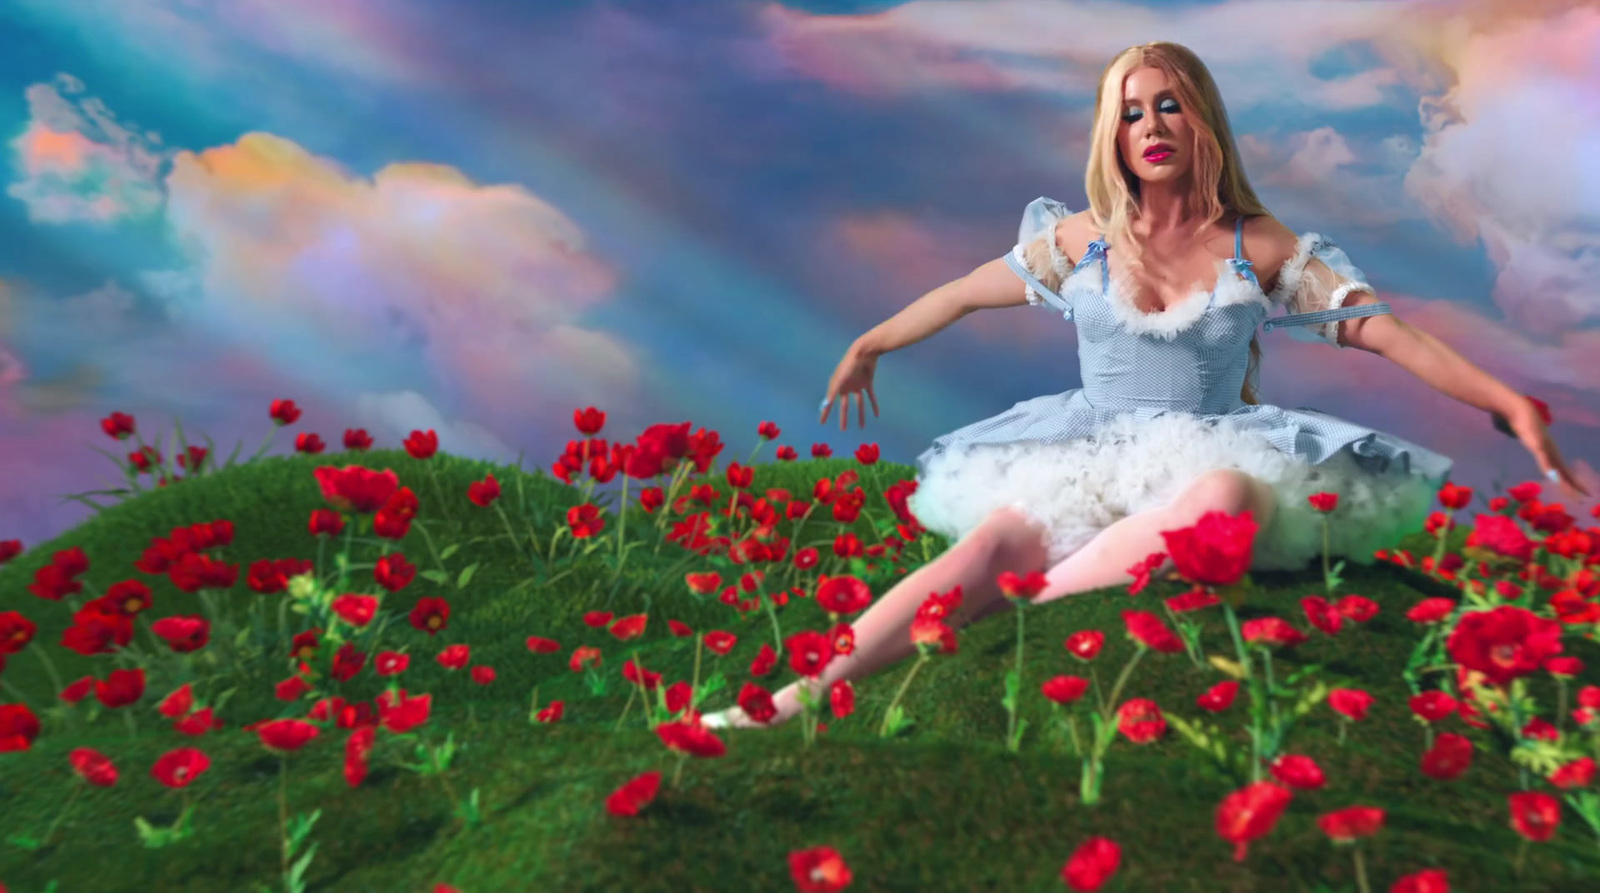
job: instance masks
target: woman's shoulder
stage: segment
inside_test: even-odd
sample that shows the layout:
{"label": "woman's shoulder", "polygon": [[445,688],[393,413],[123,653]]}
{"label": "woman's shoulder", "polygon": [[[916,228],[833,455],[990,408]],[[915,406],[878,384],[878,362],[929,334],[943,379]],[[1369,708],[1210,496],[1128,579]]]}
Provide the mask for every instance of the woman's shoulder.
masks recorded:
{"label": "woman's shoulder", "polygon": [[1250,261],[1264,290],[1270,292],[1280,270],[1296,256],[1300,236],[1270,214],[1246,216],[1242,229],[1243,253],[1245,259]]}
{"label": "woman's shoulder", "polygon": [[1086,254],[1089,243],[1098,238],[1100,234],[1095,231],[1091,211],[1086,209],[1062,217],[1056,224],[1055,235],[1057,247],[1074,265]]}

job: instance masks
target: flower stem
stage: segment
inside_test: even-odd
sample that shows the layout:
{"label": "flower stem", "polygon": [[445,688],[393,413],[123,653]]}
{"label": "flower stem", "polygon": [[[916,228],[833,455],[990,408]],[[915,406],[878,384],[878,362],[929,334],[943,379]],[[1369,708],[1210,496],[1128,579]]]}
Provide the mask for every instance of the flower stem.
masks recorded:
{"label": "flower stem", "polygon": [[879,733],[881,737],[888,735],[889,718],[894,714],[895,708],[899,703],[910,683],[922,666],[929,659],[925,653],[919,653],[918,659],[903,681],[885,714]]}
{"label": "flower stem", "polygon": [[1353,846],[1353,856],[1359,893],[1371,893],[1371,889],[1369,885],[1366,873],[1364,861],[1360,845]]}
{"label": "flower stem", "polygon": [[1019,748],[1020,742],[1016,733],[1016,721],[1021,699],[1024,644],[1024,604],[1020,600],[1015,607],[1017,622],[1017,641],[1015,670],[1017,679],[1015,696],[1008,705],[1008,728],[1007,739],[1008,749],[1015,753]]}
{"label": "flower stem", "polygon": [[455,522],[447,505],[442,488],[438,481],[434,462],[428,462],[427,467],[429,476],[438,497],[442,515],[454,525]]}
{"label": "flower stem", "polygon": [[704,634],[696,635],[696,649],[692,680],[691,685],[691,708],[698,699],[697,696],[699,692],[698,683],[701,664],[701,659],[704,643]]}
{"label": "flower stem", "polygon": [[37,714],[39,710],[35,708],[30,699],[22,692],[13,685],[0,677],[0,688],[8,692],[20,702],[28,706],[30,710]]}
{"label": "flower stem", "polygon": [[1142,644],[1137,647],[1134,655],[1124,667],[1114,685],[1106,708],[1102,715],[1105,721],[1109,724],[1111,720],[1111,714],[1115,707],[1118,698],[1133,669],[1143,656],[1149,649]]}
{"label": "flower stem", "polygon": [[57,693],[61,691],[64,687],[61,677],[45,650],[42,642],[35,645],[34,651],[43,665]]}
{"label": "flower stem", "polygon": [[74,785],[74,790],[54,820],[48,828],[42,838],[41,843],[47,845],[52,838],[56,830],[87,783],[79,783]]}
{"label": "flower stem", "polygon": [[286,775],[286,758],[280,755],[280,765],[278,797],[278,801],[280,824],[280,833],[281,873],[286,880],[289,875],[289,836],[287,810]]}
{"label": "flower stem", "polygon": [[494,504],[495,509],[502,521],[512,545],[517,551],[520,557],[527,561],[528,557],[526,551],[517,536],[506,513],[498,500]]}
{"label": "flower stem", "polygon": [[631,706],[637,694],[637,690],[630,687],[630,696],[626,704],[623,712],[614,727],[613,731],[620,731],[623,722],[631,709]]}

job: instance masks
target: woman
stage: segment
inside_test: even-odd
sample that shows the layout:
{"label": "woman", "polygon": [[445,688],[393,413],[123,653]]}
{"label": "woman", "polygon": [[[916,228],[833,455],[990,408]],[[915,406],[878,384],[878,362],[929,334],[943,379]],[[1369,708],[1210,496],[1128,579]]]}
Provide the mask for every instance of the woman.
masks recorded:
{"label": "woman", "polygon": [[[1216,86],[1200,59],[1179,44],[1153,43],[1124,50],[1109,64],[1100,81],[1086,181],[1090,208],[1075,214],[1048,197],[1029,204],[1014,251],[926,295],[852,344],[831,380],[821,419],[839,394],[842,430],[853,393],[862,426],[877,356],[926,338],[976,309],[1027,304],[1051,307],[1077,322],[1083,388],[1034,399],[939,438],[919,459],[918,488],[908,505],[926,527],[958,541],[936,560],[908,575],[854,622],[855,652],[834,658],[810,690],[818,700],[836,679],[858,679],[915,652],[907,630],[926,596],[961,586],[964,599],[952,627],[1008,608],[995,582],[1000,572],[1046,570],[1048,585],[1034,604],[1129,581],[1132,567],[1166,547],[1160,532],[1191,526],[1206,511],[1250,512],[1259,525],[1251,567],[1298,570],[1322,551],[1321,524],[1306,497],[1322,490],[1339,493],[1330,552],[1370,565],[1373,552],[1422,527],[1453,460],[1396,437],[1302,407],[1293,411],[1257,402],[1251,380],[1259,359],[1258,326],[1313,326],[1315,338],[1385,356],[1453,398],[1506,417],[1549,477],[1587,495],[1568,471],[1531,403],[1430,336],[1396,319],[1340,249],[1316,233],[1297,236],[1267,213],[1247,182]],[[797,682],[775,694],[776,725],[800,710]],[[735,707],[703,718],[712,727],[757,725]]]}

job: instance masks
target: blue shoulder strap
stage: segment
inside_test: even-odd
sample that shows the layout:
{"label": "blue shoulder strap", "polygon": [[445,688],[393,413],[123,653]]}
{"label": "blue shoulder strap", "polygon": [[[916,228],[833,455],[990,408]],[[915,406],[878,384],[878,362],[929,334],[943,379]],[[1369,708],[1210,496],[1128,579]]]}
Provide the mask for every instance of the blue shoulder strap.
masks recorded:
{"label": "blue shoulder strap", "polygon": [[1013,252],[1008,252],[1004,258],[1007,265],[1048,303],[1062,311],[1064,319],[1070,320],[1072,316],[1072,306],[1064,297],[1048,287],[1028,270],[1026,266],[1018,260]]}
{"label": "blue shoulder strap", "polygon": [[1230,262],[1237,275],[1248,280],[1259,287],[1259,283],[1253,270],[1252,262],[1244,258],[1242,251],[1242,231],[1244,218],[1242,215],[1237,218],[1236,223],[1235,253]]}
{"label": "blue shoulder strap", "polygon": [[1389,314],[1393,312],[1387,302],[1374,303],[1342,307],[1335,309],[1299,314],[1293,314],[1267,319],[1263,324],[1263,329],[1267,331],[1283,326],[1312,325],[1354,318]]}

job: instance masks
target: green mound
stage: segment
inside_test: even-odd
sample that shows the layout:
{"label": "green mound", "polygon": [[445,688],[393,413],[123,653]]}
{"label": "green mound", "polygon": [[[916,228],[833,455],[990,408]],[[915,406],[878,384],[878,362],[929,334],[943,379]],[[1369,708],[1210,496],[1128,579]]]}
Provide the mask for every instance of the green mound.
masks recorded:
{"label": "green mound", "polygon": [[[1347,567],[1340,594],[1361,593],[1382,605],[1371,621],[1282,653],[1282,672],[1319,665],[1327,683],[1367,689],[1377,701],[1340,745],[1335,715],[1323,704],[1301,721],[1287,750],[1315,758],[1330,779],[1324,790],[1298,792],[1280,824],[1239,863],[1213,827],[1217,803],[1241,785],[1174,732],[1143,747],[1120,739],[1109,752],[1103,802],[1090,808],[1078,801],[1079,764],[1066,742],[1045,733],[1051,710],[1038,685],[1051,676],[1084,670],[1060,645],[1074,630],[1103,629],[1108,641],[1095,666],[1106,683],[1134,652],[1123,633],[1122,610],[1152,609],[1187,586],[1163,579],[1131,599],[1121,586],[1028,610],[1021,715],[1031,726],[1018,754],[1005,749],[1004,678],[1015,660],[1015,624],[1003,618],[963,630],[959,653],[926,663],[900,702],[916,725],[897,738],[878,738],[878,724],[913,661],[857,684],[857,710],[804,747],[800,725],[725,733],[726,757],[689,760],[674,787],[675,757],[648,728],[620,673],[633,655],[669,683],[692,676],[696,641],[671,634],[667,620],[740,637],[730,656],[702,655],[701,676],[726,675],[708,710],[730,704],[763,642],[831,624],[811,599],[743,616],[714,597],[689,593],[683,574],[719,569],[726,584],[748,568],[687,552],[635,504],[626,514],[626,559],[619,561],[614,512],[596,548],[555,533],[584,495],[545,474],[442,455],[422,463],[399,451],[263,459],[136,496],[0,568],[0,611],[19,609],[40,627],[30,650],[47,649],[63,681],[112,669],[108,656],[83,657],[58,646],[70,611],[26,591],[53,552],[77,545],[89,556],[86,597],[126,578],[144,579],[155,593],[149,617],[201,613],[201,600],[133,567],[148,545],[176,527],[228,518],[236,531],[220,559],[241,565],[239,582],[219,600],[233,618],[259,617],[272,636],[284,593],[256,594],[245,583],[249,563],[262,559],[332,560],[343,537],[321,548],[306,526],[312,510],[325,507],[312,468],[353,464],[394,469],[422,501],[417,523],[396,549],[427,573],[382,601],[392,618],[381,646],[411,653],[404,688],[434,694],[426,740],[458,744],[454,766],[441,778],[388,767],[382,757],[416,758],[380,733],[372,774],[354,790],[341,777],[346,731],[330,729],[287,761],[289,815],[320,809],[307,891],[427,890],[447,882],[465,893],[532,890],[790,890],[789,852],[829,844],[852,865],[855,890],[1062,890],[1061,864],[1088,835],[1108,836],[1123,846],[1123,867],[1105,890],[1355,890],[1350,852],[1332,845],[1314,823],[1317,815],[1359,803],[1387,809],[1387,826],[1362,848],[1375,891],[1421,868],[1445,867],[1455,891],[1581,891],[1600,885],[1600,850],[1569,809],[1555,841],[1530,847],[1519,877],[1512,870],[1520,839],[1508,825],[1506,794],[1519,789],[1517,769],[1456,718],[1440,729],[1470,733],[1480,745],[1473,766],[1456,782],[1435,782],[1418,771],[1423,732],[1406,707],[1405,665],[1419,634],[1403,613],[1427,595],[1455,595],[1452,587],[1391,563]],[[150,891],[280,890],[279,761],[242,725],[309,709],[277,700],[271,689],[291,672],[287,639],[270,638],[260,660],[205,671],[228,675],[197,693],[237,689],[219,712],[227,727],[197,739],[177,734],[154,706],[172,687],[156,668],[143,701],[119,711],[95,710],[92,695],[24,752],[0,754],[0,839],[43,834],[77,783],[66,754],[77,746],[97,747],[121,768],[118,784],[77,795],[51,844],[32,850],[0,842],[0,879],[12,893]],[[752,494],[779,487],[809,499],[814,481],[858,468],[867,508],[850,528],[868,544],[879,542],[886,487],[913,474],[904,466],[816,460],[756,466]],[[1144,657],[1123,694],[1154,699],[1169,714],[1196,719],[1195,697],[1225,677],[1175,654]],[[213,767],[192,786],[194,834],[158,850],[141,846],[134,818],[159,826],[176,820],[186,801],[149,775],[157,755],[190,744],[208,752]],[[823,562],[803,572],[786,559],[769,568],[761,593],[812,585],[817,573],[852,573],[830,550],[843,526],[822,510],[805,521],[791,550],[818,545]],[[1304,626],[1297,600],[1324,589],[1320,569],[1254,576],[1263,594],[1240,608],[1241,618],[1277,614]],[[603,798],[640,771],[664,771],[659,797],[634,818],[608,816]],[[55,700],[43,662],[27,652],[11,656],[1,679],[41,708]],[[649,612],[646,634],[625,644],[582,621],[586,611]],[[405,614],[425,595],[449,599],[449,627],[431,638],[407,624]],[[461,643],[497,677],[483,686],[433,660],[446,645]],[[579,644],[601,648],[604,693],[566,663]],[[490,472],[501,482],[504,515],[466,500],[467,486]],[[384,687],[369,663],[334,691],[352,701],[372,698]],[[452,798],[477,789],[483,822],[468,829],[454,819]],[[553,725],[529,721],[533,688],[540,706],[562,700],[566,715]],[[1205,614],[1207,652],[1231,654],[1220,617]],[[948,545],[932,534],[905,549],[911,567]],[[1220,720],[1242,742],[1245,696]],[[1595,643],[1569,639],[1567,652],[1600,666]],[[560,653],[531,653],[525,641],[536,634],[562,643]],[[896,578],[885,561],[867,576],[877,594]],[[382,547],[358,537],[353,561],[371,563]],[[1421,534],[1395,546],[1431,555],[1432,538]],[[760,682],[774,689],[793,678],[786,666]],[[1532,688],[1541,705],[1555,702],[1544,680]],[[723,499],[730,488],[719,473],[709,479]],[[351,591],[380,592],[359,576]]]}

